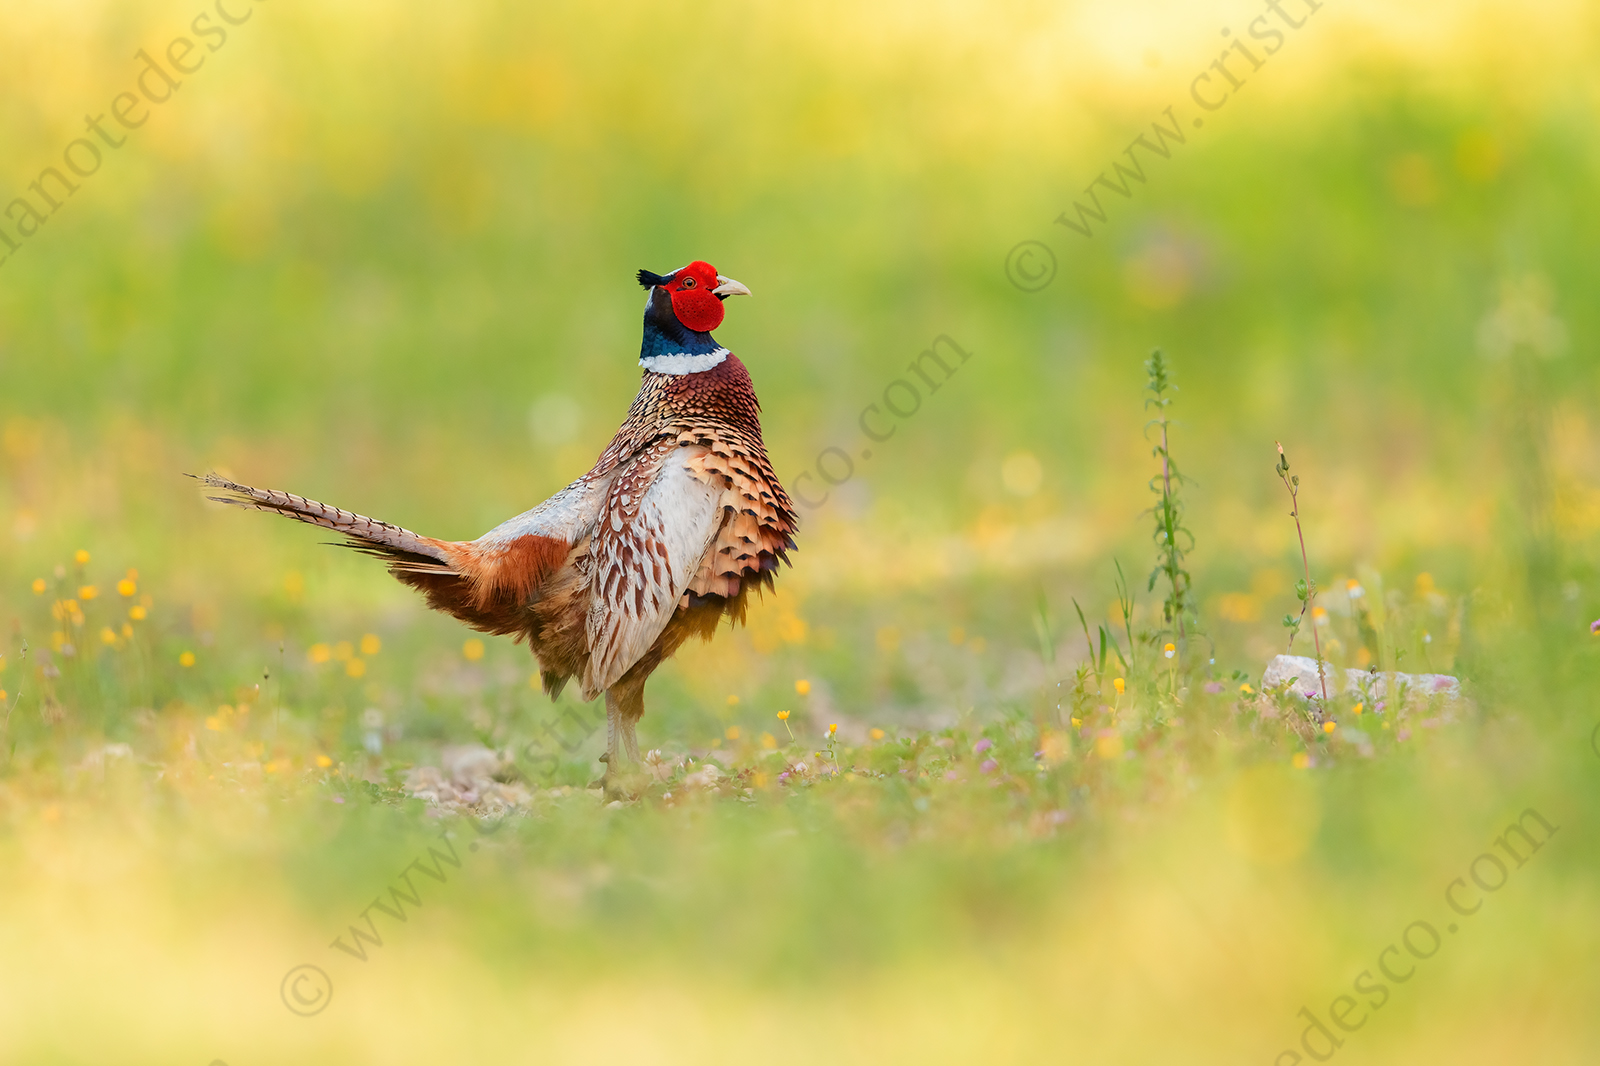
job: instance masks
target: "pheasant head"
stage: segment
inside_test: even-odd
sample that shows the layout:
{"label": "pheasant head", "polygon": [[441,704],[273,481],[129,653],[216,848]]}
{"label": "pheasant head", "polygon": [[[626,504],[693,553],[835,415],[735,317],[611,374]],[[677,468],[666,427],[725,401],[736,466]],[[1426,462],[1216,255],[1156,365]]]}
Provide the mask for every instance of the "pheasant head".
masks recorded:
{"label": "pheasant head", "polygon": [[720,325],[724,317],[723,301],[731,295],[750,295],[750,290],[739,282],[721,275],[708,263],[695,261],[666,275],[640,270],[637,275],[639,283],[650,291],[644,317],[644,331],[640,359],[641,365],[654,372],[679,374],[708,369],[720,363],[727,353],[712,337],[710,331]]}

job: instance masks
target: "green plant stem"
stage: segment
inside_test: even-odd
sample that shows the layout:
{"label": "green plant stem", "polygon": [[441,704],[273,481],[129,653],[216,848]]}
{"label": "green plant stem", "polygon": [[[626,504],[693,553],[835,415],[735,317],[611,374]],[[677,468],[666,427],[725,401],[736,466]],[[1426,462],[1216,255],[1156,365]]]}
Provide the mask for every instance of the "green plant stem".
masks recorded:
{"label": "green plant stem", "polygon": [[[1309,613],[1311,618],[1319,681],[1323,702],[1323,708],[1327,707],[1326,679],[1320,649],[1320,638],[1317,632],[1316,620],[1314,611],[1315,585],[1310,576],[1308,558],[1298,508],[1297,488],[1289,481],[1285,466],[1279,475],[1291,497],[1292,508],[1291,515],[1295,522],[1302,560],[1307,596],[1303,606],[1302,617]],[[1279,444],[1280,457],[1283,449]]]}

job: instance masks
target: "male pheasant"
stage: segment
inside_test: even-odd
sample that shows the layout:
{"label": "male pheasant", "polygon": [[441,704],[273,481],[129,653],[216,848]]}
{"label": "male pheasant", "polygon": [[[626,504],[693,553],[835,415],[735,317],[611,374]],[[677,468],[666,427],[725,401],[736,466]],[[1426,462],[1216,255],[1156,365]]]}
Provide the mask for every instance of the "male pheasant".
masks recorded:
{"label": "male pheasant", "polygon": [[426,594],[428,604],[479,630],[527,640],[540,665],[544,689],[553,698],[575,677],[585,701],[606,694],[608,783],[639,759],[634,727],[643,713],[643,688],[650,674],[692,634],[709,640],[722,617],[743,622],[750,591],[771,584],[780,559],[788,564],[798,524],[795,508],[768,461],[759,421],[760,406],[745,365],[710,335],[724,317],[723,300],[750,290],[698,260],[665,276],[641,270],[637,280],[649,291],[643,325],[641,386],[621,427],[590,470],[544,502],[469,542],[439,540],[290,494],[241,485],[212,473],[203,479],[218,502],[277,513],[343,534],[351,547],[388,562],[391,575]]}

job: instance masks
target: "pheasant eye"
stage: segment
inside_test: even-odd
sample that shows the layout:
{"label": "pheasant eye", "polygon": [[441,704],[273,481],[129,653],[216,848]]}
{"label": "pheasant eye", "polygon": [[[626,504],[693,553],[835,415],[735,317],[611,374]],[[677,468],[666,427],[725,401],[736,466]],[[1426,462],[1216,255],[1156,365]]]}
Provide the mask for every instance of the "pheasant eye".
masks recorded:
{"label": "pheasant eye", "polygon": [[691,289],[695,287],[696,281],[694,277],[690,276],[684,278],[681,283],[681,287],[684,289]]}

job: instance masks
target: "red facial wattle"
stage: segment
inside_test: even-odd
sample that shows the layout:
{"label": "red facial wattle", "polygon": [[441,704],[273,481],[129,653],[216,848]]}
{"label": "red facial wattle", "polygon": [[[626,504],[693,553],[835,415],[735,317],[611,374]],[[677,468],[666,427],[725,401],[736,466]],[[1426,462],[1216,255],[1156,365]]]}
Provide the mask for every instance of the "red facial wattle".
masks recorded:
{"label": "red facial wattle", "polygon": [[671,283],[667,286],[677,320],[686,328],[698,332],[708,332],[720,325],[724,316],[723,302],[712,292],[718,285],[716,270],[707,263],[696,261],[676,272]]}

